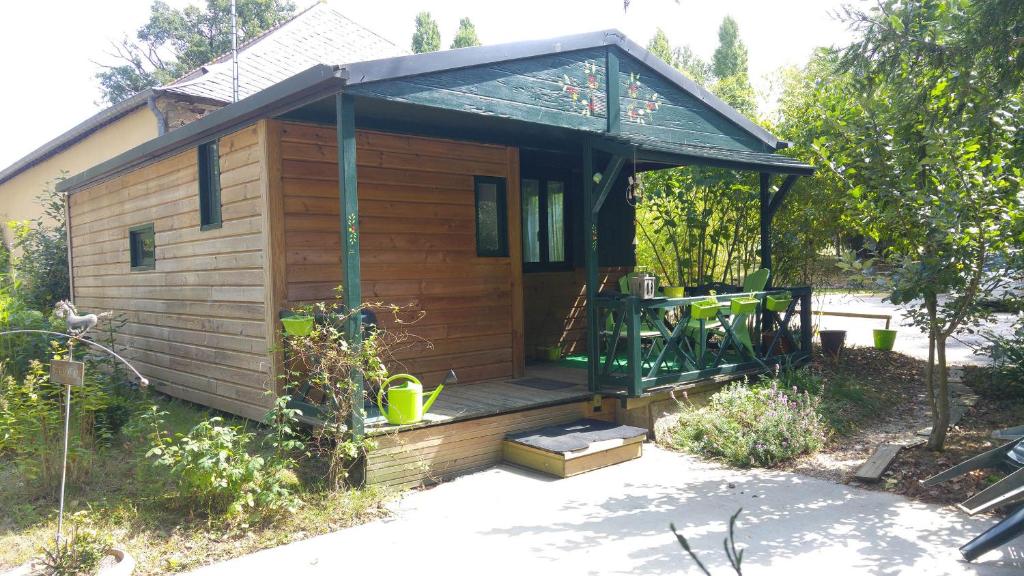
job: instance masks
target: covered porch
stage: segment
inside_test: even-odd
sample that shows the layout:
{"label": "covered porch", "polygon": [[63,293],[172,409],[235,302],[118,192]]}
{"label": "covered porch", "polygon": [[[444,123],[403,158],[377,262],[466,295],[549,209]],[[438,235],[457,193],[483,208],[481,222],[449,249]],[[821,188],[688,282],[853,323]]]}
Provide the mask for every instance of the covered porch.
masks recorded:
{"label": "covered porch", "polygon": [[[366,295],[388,276],[403,278],[411,263],[428,278],[449,279],[486,270],[495,296],[489,303],[485,291],[418,292],[413,301],[443,306],[426,313],[451,317],[454,303],[471,301],[482,313],[490,308],[503,317],[474,317],[478,324],[509,322],[509,331],[486,335],[495,345],[507,336],[508,368],[468,369],[467,382],[510,381],[547,366],[537,361],[538,327],[531,317],[553,318],[563,351],[586,362],[556,362],[591,396],[634,398],[723,376],[767,371],[777,364],[797,365],[810,356],[811,296],[810,287],[776,288],[766,283],[753,293],[719,290],[716,309],[700,319],[692,311],[707,298],[698,291],[670,298],[660,294],[644,299],[621,290],[618,279],[635,268],[633,207],[626,205],[630,175],[677,166],[710,166],[759,174],[761,266],[771,271],[771,222],[798,177],[812,173],[811,167],[775,153],[786,144],[614,30],[544,41],[418,55],[342,66],[334,93],[312,95],[274,117],[284,124],[282,171],[301,182],[308,178],[306,160],[336,163],[340,275],[324,275],[345,286],[344,303],[352,308],[376,296],[406,293],[392,290]],[[380,239],[388,211],[399,216],[394,224],[461,234],[467,232],[443,204],[420,209],[437,187],[461,186],[463,180],[474,183],[476,256],[465,255],[463,246],[438,244],[436,258],[428,250],[411,261],[411,250],[430,245],[411,238]],[[534,272],[561,272],[561,283],[572,301],[564,312],[533,306],[555,290]],[[527,226],[527,182],[557,188],[560,205],[553,209],[554,193],[544,193],[534,229]],[[353,414],[353,430],[376,424],[371,402],[364,414]],[[336,154],[321,152],[328,143],[317,139],[333,124]],[[532,233],[542,233],[545,247],[539,259],[531,258]],[[446,367],[442,355],[428,363],[426,383]],[[320,211],[327,201],[299,198],[296,202]],[[284,305],[292,299],[292,278],[286,278]],[[364,216],[359,207],[369,200],[375,212]],[[367,224],[375,244],[362,245]],[[363,259],[372,254],[370,282]],[[573,345],[563,345],[571,323]],[[416,210],[422,210],[423,223],[413,224]],[[318,279],[320,272],[308,268],[302,273]],[[452,354],[467,357],[453,342]],[[429,176],[439,169],[452,177]],[[316,223],[310,211],[301,221]]]}

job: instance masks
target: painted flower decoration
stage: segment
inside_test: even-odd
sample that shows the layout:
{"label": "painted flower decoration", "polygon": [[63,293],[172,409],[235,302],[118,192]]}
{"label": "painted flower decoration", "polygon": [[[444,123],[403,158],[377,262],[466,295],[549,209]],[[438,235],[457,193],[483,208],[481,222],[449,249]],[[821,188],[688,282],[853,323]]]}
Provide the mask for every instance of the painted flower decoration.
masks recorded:
{"label": "painted flower decoration", "polygon": [[626,87],[627,95],[630,100],[626,107],[626,116],[627,120],[643,125],[653,121],[653,113],[659,109],[660,105],[660,99],[658,94],[652,91],[645,95],[645,87],[641,82],[640,76],[634,73],[630,73],[629,81]]}
{"label": "painted flower decoration", "polygon": [[572,78],[567,74],[563,74],[562,83],[562,91],[570,97],[572,110],[584,116],[591,116],[598,112],[600,88],[599,71],[597,65],[592,62],[586,62],[583,69],[585,80],[579,80]]}

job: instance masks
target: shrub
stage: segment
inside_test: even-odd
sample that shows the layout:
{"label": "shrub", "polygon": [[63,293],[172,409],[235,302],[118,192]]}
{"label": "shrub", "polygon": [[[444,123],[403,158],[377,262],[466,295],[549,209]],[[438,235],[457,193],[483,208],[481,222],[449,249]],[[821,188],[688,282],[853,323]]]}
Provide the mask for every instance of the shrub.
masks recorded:
{"label": "shrub", "polygon": [[[20,379],[10,376],[0,378],[0,453],[7,455],[35,488],[45,495],[54,495],[59,485],[63,434],[63,412],[65,388],[50,381],[46,367],[39,361],[33,360],[25,377]],[[68,460],[68,479],[72,485],[89,476],[97,447],[96,414],[108,408],[108,398],[101,382],[87,374],[84,385],[73,388]]]}
{"label": "shrub", "polygon": [[730,464],[743,467],[756,466],[770,467],[800,455],[817,451],[824,443],[825,427],[817,411],[819,401],[806,392],[801,394],[794,389],[790,394],[780,390],[777,379],[770,379],[763,385],[753,387],[743,383],[733,384],[712,396],[707,406],[700,407],[685,406],[673,438],[677,446],[690,452],[724,460]]}
{"label": "shrub", "polygon": [[22,296],[29,307],[38,310],[50,309],[57,301],[68,298],[69,288],[65,217],[62,195],[56,192],[50,184],[36,200],[43,206],[43,216],[31,222],[11,222],[14,233],[14,247],[21,252],[14,262],[15,275],[23,284],[21,290]]}
{"label": "shrub", "polygon": [[43,549],[42,562],[45,574],[52,576],[81,576],[95,574],[102,560],[113,546],[113,540],[107,535],[93,528],[91,522],[85,514],[81,512],[69,517],[70,533],[56,544]]}
{"label": "shrub", "polygon": [[979,394],[996,400],[1024,399],[1024,323],[1018,323],[1011,335],[1005,336],[991,331],[983,333],[989,344],[982,349],[992,358],[992,366],[988,371],[987,378],[982,378],[975,384]]}
{"label": "shrub", "polygon": [[289,437],[295,414],[274,408],[278,412],[277,422],[268,438],[273,453],[266,458],[255,452],[255,435],[237,426],[229,425],[220,417],[212,417],[196,425],[186,434],[178,434],[171,438],[162,433],[161,413],[151,410],[146,417],[155,431],[151,436],[153,444],[146,456],[156,458],[155,465],[167,471],[171,492],[165,501],[193,513],[203,513],[212,518],[221,517],[229,519],[266,519],[285,511],[294,511],[300,502],[291,490],[296,481],[289,449],[297,448]]}

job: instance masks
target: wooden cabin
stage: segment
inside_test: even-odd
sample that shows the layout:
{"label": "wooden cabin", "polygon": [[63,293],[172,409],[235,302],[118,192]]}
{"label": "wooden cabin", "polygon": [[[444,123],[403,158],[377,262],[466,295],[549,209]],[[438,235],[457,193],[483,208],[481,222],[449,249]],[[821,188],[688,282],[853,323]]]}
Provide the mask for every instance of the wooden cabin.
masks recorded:
{"label": "wooden cabin", "polygon": [[[724,376],[765,370],[771,363],[806,359],[810,349],[810,291],[801,287],[775,291],[776,310],[766,308],[770,289],[747,295],[759,300],[753,349],[732,355],[699,350],[681,325],[650,334],[651,319],[670,306],[687,322],[694,297],[645,299],[621,293],[619,279],[634,268],[634,210],[627,191],[630,176],[649,170],[695,163],[760,173],[763,261],[770,268],[770,220],[796,178],[812,168],[777,153],[785,144],[615,30],[540,41],[480,47],[346,64],[324,63],[68,179],[58,187],[69,195],[73,299],[80,309],[124,311],[129,321],[120,338],[129,358],[162,392],[256,420],[265,414],[279,362],[273,355],[282,311],[301,303],[333,299],[340,284],[347,305],[376,301],[412,307],[425,315],[411,330],[433,344],[404,352],[392,370],[414,373],[430,386],[454,368],[460,383],[445,390],[425,422],[386,437],[367,462],[367,480],[408,486],[500,461],[502,439],[509,433],[588,416],[649,425],[654,407],[671,387],[701,388]],[[351,425],[372,435],[384,430],[368,405],[367,420],[355,418]],[[730,297],[722,294],[720,320],[728,325]],[[567,358],[542,361],[553,345]]]}

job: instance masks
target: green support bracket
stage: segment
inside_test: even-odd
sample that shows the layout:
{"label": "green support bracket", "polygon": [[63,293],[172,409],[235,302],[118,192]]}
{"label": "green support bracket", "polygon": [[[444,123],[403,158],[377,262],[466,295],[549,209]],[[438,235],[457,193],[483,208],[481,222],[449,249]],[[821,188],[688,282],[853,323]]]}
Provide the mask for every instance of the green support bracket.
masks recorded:
{"label": "green support bracket", "polygon": [[[338,156],[340,223],[341,227],[341,255],[343,286],[343,303],[348,311],[361,306],[361,282],[358,201],[356,163],[356,145],[354,100],[352,96],[338,93],[336,97],[336,129]],[[348,426],[355,436],[362,436],[364,432],[364,395],[362,375],[357,373],[353,378],[354,386],[352,402],[353,407]],[[361,315],[357,314],[350,317],[345,327],[351,345],[357,348],[361,346],[362,338]]]}
{"label": "green support bracket", "polygon": [[608,164],[602,174],[601,180],[593,208],[593,213],[596,217],[599,212],[611,189],[625,163],[625,158],[621,156],[615,155],[609,160]]}

